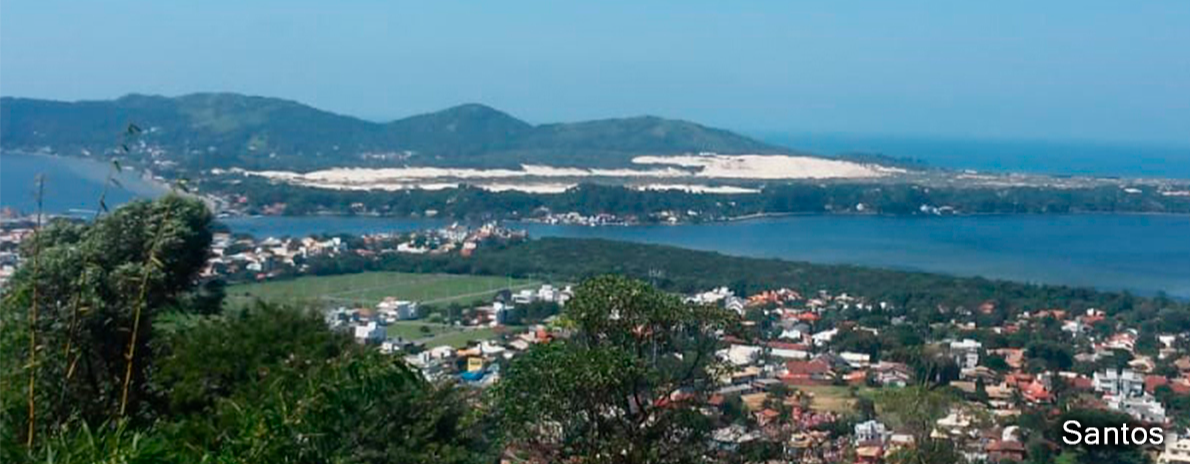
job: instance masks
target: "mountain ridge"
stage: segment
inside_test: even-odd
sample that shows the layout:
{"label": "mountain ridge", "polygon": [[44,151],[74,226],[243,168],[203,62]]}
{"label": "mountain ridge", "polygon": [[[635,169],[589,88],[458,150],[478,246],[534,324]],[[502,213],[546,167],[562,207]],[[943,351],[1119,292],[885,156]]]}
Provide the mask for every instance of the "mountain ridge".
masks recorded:
{"label": "mountain ridge", "polygon": [[138,157],[160,164],[164,162],[188,169],[243,167],[251,169],[313,169],[337,166],[393,166],[397,164],[435,166],[510,167],[528,163],[583,167],[627,167],[634,156],[711,152],[727,154],[792,154],[797,152],[728,131],[684,120],[642,116],[563,123],[531,124],[483,103],[468,103],[385,122],[376,122],[323,110],[293,100],[220,92],[201,92],[172,97],[131,93],[112,100],[63,101],[12,97],[0,97],[0,149],[100,157],[118,147],[118,137],[129,122],[146,129],[133,149]]}

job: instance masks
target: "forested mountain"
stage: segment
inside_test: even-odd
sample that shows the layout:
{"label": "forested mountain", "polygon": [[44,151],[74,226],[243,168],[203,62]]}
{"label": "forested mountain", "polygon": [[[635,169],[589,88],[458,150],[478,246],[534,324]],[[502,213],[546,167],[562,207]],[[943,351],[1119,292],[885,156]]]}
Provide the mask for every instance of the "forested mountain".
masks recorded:
{"label": "forested mountain", "polygon": [[59,154],[99,156],[118,147],[117,137],[130,122],[146,130],[132,149],[140,157],[175,162],[185,168],[242,167],[252,169],[310,169],[335,166],[435,165],[439,166],[514,167],[524,162],[568,166],[625,166],[634,156],[648,154],[673,154],[708,151],[729,154],[754,153],[791,153],[788,149],[772,146],[737,134],[688,122],[649,116],[584,122],[533,125],[485,105],[469,104],[385,123],[377,123],[324,111],[293,101],[228,93],[201,93],[174,97],[130,95],[114,100],[69,102],[7,97],[0,100],[0,147],[7,150],[46,151]]}

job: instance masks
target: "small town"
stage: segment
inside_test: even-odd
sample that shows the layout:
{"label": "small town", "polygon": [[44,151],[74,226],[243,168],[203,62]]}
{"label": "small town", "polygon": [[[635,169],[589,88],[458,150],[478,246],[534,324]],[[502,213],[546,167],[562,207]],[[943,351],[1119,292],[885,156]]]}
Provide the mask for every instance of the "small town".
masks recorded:
{"label": "small town", "polygon": [[[948,336],[924,342],[915,360],[882,352],[880,344],[910,322],[895,318],[886,328],[864,325],[864,313],[893,310],[888,303],[822,289],[808,296],[787,288],[739,296],[725,286],[681,297],[687,304],[717,306],[737,316],[748,337],[722,336],[716,355],[727,368],[708,402],[718,425],[712,439],[725,454],[758,440],[782,445],[782,456],[796,461],[878,463],[916,439],[883,423],[872,404],[883,389],[905,387],[928,376],[962,396],[931,428],[930,437],[952,441],[966,462],[1018,462],[1028,455],[1020,424],[1023,415],[1055,415],[1062,404],[1119,412],[1142,424],[1163,427],[1168,436],[1164,447],[1149,451],[1163,463],[1190,463],[1190,430],[1183,416],[1190,408],[1190,332],[1142,335],[1139,329],[1120,325],[1095,308],[1049,309],[1007,317],[990,301],[975,309],[950,309],[947,319],[930,323],[931,332]],[[389,294],[370,304],[337,305],[327,300],[319,304],[327,325],[384,354],[399,357],[431,381],[483,389],[500,380],[502,367],[532,346],[571,335],[560,314],[574,294],[573,283],[524,283],[490,289],[487,300],[455,301],[449,307]],[[483,246],[528,239],[525,233],[490,223],[473,228],[458,225],[417,232],[265,239],[216,231],[202,279],[261,282],[290,279],[309,273],[323,261],[338,262],[352,256],[372,261],[393,254],[469,256]],[[6,279],[19,262],[18,245],[33,232],[30,219],[6,219],[0,238],[0,261]],[[1048,327],[1062,338],[1051,345],[1013,346],[1014,333]]]}
{"label": "small town", "polygon": [[[865,324],[866,314],[894,311],[889,303],[826,290],[806,295],[784,287],[740,296],[726,286],[681,296],[686,304],[718,307],[737,317],[744,336],[722,335],[715,355],[726,368],[707,402],[717,426],[712,436],[717,448],[727,454],[756,441],[781,445],[781,457],[802,462],[879,463],[919,438],[886,424],[873,406],[883,390],[904,387],[925,379],[951,390],[961,398],[930,426],[929,437],[953,442],[965,462],[1019,462],[1029,456],[1022,426],[1025,418],[1060,414],[1060,405],[1123,413],[1139,424],[1160,426],[1168,434],[1163,446],[1147,451],[1162,463],[1190,463],[1190,430],[1184,415],[1190,411],[1190,332],[1149,334],[1112,320],[1096,308],[1053,308],[1009,316],[990,301],[974,309],[938,309],[944,316],[928,324],[938,340],[904,342],[922,347],[916,354],[883,350],[886,341],[911,337],[899,329],[914,323],[899,317],[882,326]],[[316,303],[328,326],[381,353],[400,358],[428,380],[481,390],[499,381],[503,367],[535,345],[572,335],[561,314],[574,294],[574,283],[520,282],[490,288],[444,305],[398,294],[345,302],[321,300]],[[283,283],[352,257],[373,262],[393,255],[470,257],[479,248],[528,239],[525,233],[490,223],[473,228],[459,225],[415,232],[260,239],[215,231],[203,280],[227,280],[234,298],[235,283]],[[18,245],[33,233],[31,219],[8,219],[0,233],[0,262],[6,279],[19,263]],[[1013,335],[1025,331],[1047,331],[1061,338],[1048,344],[1017,345]]]}
{"label": "small town", "polygon": [[[685,297],[690,303],[719,305],[738,313],[742,321],[755,329],[756,340],[725,339],[717,355],[732,368],[710,399],[721,427],[714,432],[714,441],[727,452],[751,441],[768,440],[784,444],[786,457],[807,463],[828,462],[880,463],[899,448],[912,444],[914,438],[884,425],[873,412],[871,397],[885,387],[903,387],[913,382],[919,369],[909,364],[882,360],[881,354],[862,351],[856,341],[880,335],[881,329],[865,327],[854,321],[840,321],[827,328],[821,322],[831,314],[886,305],[851,296],[823,292],[807,297],[783,288],[743,297],[721,288]],[[1029,349],[987,346],[971,338],[941,340],[929,343],[927,348],[945,357],[953,369],[947,384],[961,393],[964,400],[936,422],[930,436],[955,442],[965,461],[976,463],[1020,462],[1027,454],[1016,421],[1025,410],[1049,414],[1066,402],[1125,413],[1139,423],[1162,426],[1169,434],[1164,448],[1152,451],[1162,463],[1190,463],[1190,431],[1168,412],[1162,400],[1176,399],[1184,407],[1190,392],[1190,353],[1186,350],[1189,334],[1159,334],[1156,346],[1139,347],[1136,329],[1124,328],[1104,334],[1104,314],[1092,308],[1081,311],[1051,310],[1021,315],[1018,319],[986,329],[951,321],[953,331],[985,332],[1003,338],[1029,326],[1060,325],[1066,345],[1081,348],[1072,361],[1078,367],[1104,367],[1085,371],[1040,368],[1047,363]],[[333,327],[352,332],[359,343],[373,345],[382,352],[399,354],[433,380],[449,379],[478,388],[499,379],[501,366],[534,344],[568,336],[550,317],[539,324],[500,333],[497,337],[471,341],[463,347],[418,345],[415,341],[384,336],[385,325],[419,318],[416,302],[385,300],[373,308],[335,310],[327,315]],[[524,291],[475,309],[482,316],[465,324],[500,327],[504,315],[518,304],[541,300],[564,306],[568,292],[545,285],[536,291]],[[988,306],[976,310],[987,314],[996,310]],[[849,425],[848,431],[836,431],[839,425]]]}

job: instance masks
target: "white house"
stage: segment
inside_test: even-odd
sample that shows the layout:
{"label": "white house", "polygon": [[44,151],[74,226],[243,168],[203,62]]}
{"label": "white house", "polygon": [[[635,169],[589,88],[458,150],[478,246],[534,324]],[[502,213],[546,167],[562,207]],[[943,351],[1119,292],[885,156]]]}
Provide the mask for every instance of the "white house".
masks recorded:
{"label": "white house", "polygon": [[548,284],[543,284],[537,292],[537,299],[547,302],[553,302],[557,300],[559,293],[552,285]]}
{"label": "white house", "polygon": [[725,287],[721,287],[712,290],[697,294],[688,299],[690,302],[701,304],[711,304],[719,302],[729,297],[734,296],[734,292]]}
{"label": "white house", "polygon": [[832,329],[813,334],[811,337],[813,342],[816,346],[822,346],[828,344],[839,331],[836,327]]}
{"label": "white house", "polygon": [[1158,463],[1167,464],[1190,464],[1190,436],[1179,438],[1177,434],[1168,434],[1165,439],[1165,449],[1158,458]]}
{"label": "white house", "polygon": [[870,420],[855,425],[854,432],[855,442],[858,444],[882,444],[888,439],[890,432],[883,423],[875,420]]}
{"label": "white house", "polygon": [[354,327],[354,335],[356,340],[361,343],[369,343],[378,344],[384,341],[386,334],[385,328],[379,326],[376,321],[370,321],[365,324],[361,324]]}
{"label": "white house", "polygon": [[757,359],[762,349],[760,346],[751,345],[733,344],[727,349],[720,349],[717,353],[720,357],[735,365],[740,366],[749,365]]}
{"label": "white house", "polygon": [[745,312],[746,301],[742,298],[734,296],[729,296],[724,299],[724,308],[737,314],[743,316]]}
{"label": "white house", "polygon": [[377,311],[389,321],[415,319],[419,316],[418,311],[418,306],[416,302],[399,300],[393,297],[386,297],[381,303],[377,305]]}
{"label": "white house", "polygon": [[1103,392],[1111,396],[1134,397],[1143,395],[1144,391],[1144,382],[1142,377],[1137,373],[1129,369],[1117,370],[1108,369],[1101,372],[1095,372],[1093,379],[1093,386],[1096,391]]}
{"label": "white house", "polygon": [[785,359],[806,360],[810,358],[810,353],[805,346],[798,344],[773,342],[768,344],[771,356]]}
{"label": "white house", "polygon": [[870,355],[868,354],[852,352],[843,352],[838,355],[851,366],[855,368],[860,368],[867,367],[870,363]]}
{"label": "white house", "polygon": [[1113,396],[1106,396],[1105,399],[1109,408],[1123,412],[1142,422],[1159,423],[1165,423],[1167,418],[1165,408],[1156,399],[1151,396],[1135,397]]}
{"label": "white house", "polygon": [[980,342],[970,339],[964,339],[960,341],[951,341],[949,345],[952,356],[957,364],[962,368],[973,368],[979,365],[979,350],[983,347]]}
{"label": "white house", "polygon": [[537,299],[537,294],[533,291],[528,289],[524,289],[512,295],[512,299],[513,303],[518,304],[529,304],[533,302]]}

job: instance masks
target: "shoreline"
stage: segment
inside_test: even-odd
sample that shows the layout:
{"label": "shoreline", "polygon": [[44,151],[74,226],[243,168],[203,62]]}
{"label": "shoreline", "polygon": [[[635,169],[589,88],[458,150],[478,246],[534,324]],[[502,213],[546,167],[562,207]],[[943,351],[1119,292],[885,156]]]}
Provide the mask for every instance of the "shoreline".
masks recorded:
{"label": "shoreline", "polygon": [[[1143,212],[1121,211],[1117,212],[1087,211],[1080,212],[1045,213],[1027,212],[983,213],[961,213],[941,215],[925,214],[900,215],[896,214],[844,212],[769,212],[727,217],[721,219],[693,222],[679,222],[675,223],[659,222],[612,223],[593,225],[582,223],[551,223],[539,218],[501,218],[487,221],[530,223],[543,225],[596,227],[683,226],[724,224],[794,217],[839,217],[843,218],[866,217],[926,219],[949,218],[1003,217],[1021,216],[1019,217],[1108,216],[1117,215],[1126,216],[1190,217],[1190,213],[1170,212]],[[306,218],[322,218],[367,219],[401,221],[433,221],[458,222],[481,221],[449,217],[423,217],[325,213],[313,213],[302,215],[225,215],[218,219]]]}

